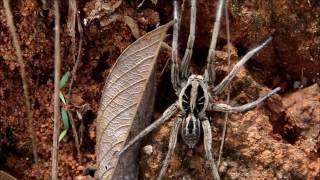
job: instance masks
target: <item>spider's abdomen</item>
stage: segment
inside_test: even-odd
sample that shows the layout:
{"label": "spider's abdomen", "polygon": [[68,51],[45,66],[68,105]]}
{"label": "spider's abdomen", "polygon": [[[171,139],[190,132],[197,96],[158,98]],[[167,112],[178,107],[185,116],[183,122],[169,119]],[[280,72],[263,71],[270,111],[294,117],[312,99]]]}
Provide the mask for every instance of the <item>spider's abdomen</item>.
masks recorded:
{"label": "spider's abdomen", "polygon": [[182,132],[182,137],[184,141],[188,146],[189,148],[193,148],[197,143],[199,140],[201,131],[200,133],[201,128],[200,121],[200,120],[193,115],[194,114],[190,114],[183,120],[181,128]]}

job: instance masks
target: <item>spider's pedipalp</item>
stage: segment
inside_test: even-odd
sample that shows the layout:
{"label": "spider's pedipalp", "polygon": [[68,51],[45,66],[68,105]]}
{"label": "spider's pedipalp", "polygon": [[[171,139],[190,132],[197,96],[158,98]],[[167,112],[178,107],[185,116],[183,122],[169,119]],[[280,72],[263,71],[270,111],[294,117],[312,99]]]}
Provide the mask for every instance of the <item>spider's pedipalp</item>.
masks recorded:
{"label": "spider's pedipalp", "polygon": [[229,112],[242,112],[251,109],[255,107],[265,100],[266,99],[271,96],[277,92],[281,90],[281,89],[282,88],[278,87],[274,89],[267,94],[261,97],[254,101],[240,106],[234,107],[231,106],[226,104],[217,104],[213,103],[208,106],[208,110],[211,111]]}
{"label": "spider's pedipalp", "polygon": [[177,142],[177,140],[179,129],[181,125],[182,121],[182,118],[180,114],[179,116],[178,114],[177,119],[171,131],[169,143],[168,150],[165,160],[164,159],[163,164],[159,175],[157,179],[157,180],[161,180],[165,174],[168,166],[170,164],[171,158],[174,152],[175,147]]}
{"label": "spider's pedipalp", "polygon": [[255,48],[251,50],[235,65],[230,72],[218,85],[214,87],[213,92],[214,95],[218,95],[223,91],[227,84],[229,84],[231,80],[232,80],[239,71],[241,67],[242,66],[253,56],[259,51],[267,45],[272,41],[272,37],[270,37],[260,45]]}
{"label": "spider's pedipalp", "polygon": [[204,137],[204,142],[205,156],[212,173],[212,174],[215,179],[216,180],[220,180],[220,178],[216,164],[212,155],[211,148],[212,150],[212,139],[211,128],[210,123],[207,117],[204,117],[202,120],[202,125]]}

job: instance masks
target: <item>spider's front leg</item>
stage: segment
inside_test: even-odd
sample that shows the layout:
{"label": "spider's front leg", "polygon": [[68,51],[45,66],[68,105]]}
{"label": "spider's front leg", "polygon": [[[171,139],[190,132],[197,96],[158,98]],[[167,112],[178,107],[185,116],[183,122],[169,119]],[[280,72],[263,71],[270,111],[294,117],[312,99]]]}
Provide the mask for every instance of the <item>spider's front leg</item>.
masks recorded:
{"label": "spider's front leg", "polygon": [[190,20],[189,34],[188,38],[187,47],[184,54],[181,64],[181,76],[185,81],[190,75],[190,71],[189,67],[190,61],[192,57],[194,41],[195,41],[195,32],[196,24],[197,4],[197,0],[191,0],[191,4],[190,15],[191,13]]}
{"label": "spider's front leg", "polygon": [[172,54],[171,80],[176,93],[178,95],[180,94],[181,88],[183,85],[187,80],[190,75],[190,72],[189,65],[192,55],[193,47],[195,38],[196,18],[196,5],[197,1],[195,0],[191,0],[191,5],[190,30],[187,45],[184,55],[182,59],[181,65],[179,68],[178,58],[179,60],[178,49],[178,37],[181,19],[181,15],[180,8],[178,1],[174,0],[176,1],[173,1],[173,5],[174,9],[173,14],[176,23],[173,28]]}
{"label": "spider's front leg", "polygon": [[282,88],[278,87],[271,91],[267,94],[261,97],[254,101],[240,106],[234,107],[231,106],[226,104],[214,104],[216,103],[209,104],[208,109],[208,111],[212,111],[229,112],[242,112],[251,109],[255,107],[266,99],[271,96],[277,92],[281,90],[281,89]]}
{"label": "spider's front leg", "polygon": [[138,135],[128,142],[126,146],[119,152],[119,156],[120,155],[125,152],[128,148],[148,134],[154,130],[154,129],[158,127],[171,117],[173,115],[177,112],[178,108],[177,102],[176,102],[173,104],[165,110],[161,117],[154,122],[143,130]]}
{"label": "spider's front leg", "polygon": [[212,174],[215,179],[216,180],[220,180],[220,178],[218,170],[216,164],[212,155],[212,136],[210,123],[207,117],[203,117],[202,120],[202,126],[204,137],[204,142],[205,156],[208,164],[212,172]]}
{"label": "spider's front leg", "polygon": [[227,84],[229,84],[231,80],[232,80],[239,71],[242,66],[253,56],[259,51],[267,45],[272,41],[272,37],[269,37],[267,40],[260,45],[255,48],[251,50],[235,65],[230,72],[218,85],[214,87],[213,92],[214,95],[218,95],[223,91]]}
{"label": "spider's front leg", "polygon": [[211,42],[210,45],[207,58],[207,64],[206,69],[204,75],[205,81],[212,85],[215,80],[215,64],[214,66],[215,60],[215,52],[217,41],[218,36],[220,27],[222,14],[224,2],[224,0],[219,0],[218,4],[217,5],[216,18],[212,32]]}
{"label": "spider's front leg", "polygon": [[180,12],[179,5],[178,1],[174,1],[173,4],[174,10],[173,15],[175,22],[174,26],[173,27],[173,31],[172,50],[172,57],[171,78],[172,85],[174,89],[176,94],[179,95],[180,91],[181,91],[181,87],[180,70],[178,61],[179,57],[178,52],[178,37],[180,22]]}
{"label": "spider's front leg", "polygon": [[176,146],[179,129],[183,120],[181,115],[180,113],[177,117],[177,119],[173,127],[172,128],[170,136],[169,144],[168,149],[168,153],[167,151],[166,157],[164,161],[159,175],[157,179],[157,180],[161,180],[165,174],[167,170],[168,165],[170,164],[171,158],[174,152],[174,150]]}

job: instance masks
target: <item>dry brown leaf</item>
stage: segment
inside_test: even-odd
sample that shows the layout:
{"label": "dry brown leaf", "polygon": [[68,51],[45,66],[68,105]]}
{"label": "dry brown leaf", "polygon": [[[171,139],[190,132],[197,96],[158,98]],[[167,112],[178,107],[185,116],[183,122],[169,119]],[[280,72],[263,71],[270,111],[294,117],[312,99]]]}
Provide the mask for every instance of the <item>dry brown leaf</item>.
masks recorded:
{"label": "dry brown leaf", "polygon": [[154,67],[162,42],[166,35],[167,30],[175,23],[172,21],[145,35],[130,45],[119,57],[108,77],[102,95],[100,107],[97,119],[97,145],[96,149],[97,157],[97,170],[96,177],[103,179],[112,179],[119,160],[118,153],[123,147],[128,139],[129,132],[131,131],[131,127],[136,116],[142,116],[137,112],[140,106],[150,78],[152,77]]}
{"label": "dry brown leaf", "polygon": [[18,180],[16,178],[9,174],[1,170],[0,171],[0,180]]}

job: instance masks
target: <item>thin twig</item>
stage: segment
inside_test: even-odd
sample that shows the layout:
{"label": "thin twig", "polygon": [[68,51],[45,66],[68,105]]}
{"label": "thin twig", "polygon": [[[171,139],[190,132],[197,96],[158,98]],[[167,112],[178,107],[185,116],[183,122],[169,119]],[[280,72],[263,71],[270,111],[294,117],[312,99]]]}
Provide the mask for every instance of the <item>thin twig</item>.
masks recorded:
{"label": "thin twig", "polygon": [[[228,73],[230,70],[231,63],[230,50],[230,33],[229,22],[228,5],[228,0],[226,0],[225,5],[225,16],[226,24],[227,42],[227,46],[228,64]],[[224,118],[224,124],[223,129],[222,140],[220,146],[218,161],[218,168],[220,165],[223,152],[223,148],[225,140],[226,133],[227,131],[228,113],[229,112],[226,112]],[[230,100],[230,86],[229,84],[226,88],[227,93],[227,97],[226,104],[229,104]]]}
{"label": "thin twig", "polygon": [[145,2],[145,0],[142,0],[141,4],[140,2],[139,5],[138,4],[137,9],[141,8],[141,7]]}
{"label": "thin twig", "polygon": [[72,130],[75,141],[76,148],[77,150],[77,154],[79,162],[80,164],[81,162],[81,157],[80,146],[79,139],[76,128],[74,119],[72,113],[71,114],[70,110],[67,111],[71,125]]}
{"label": "thin twig", "polygon": [[77,7],[76,0],[69,0],[68,15],[67,27],[70,35],[71,37],[71,52],[73,60],[74,64],[76,60],[75,54],[76,46],[75,28],[76,21]]}
{"label": "thin twig", "polygon": [[58,178],[58,155],[59,145],[58,138],[60,130],[59,128],[60,126],[60,119],[59,121],[60,116],[59,107],[60,107],[59,94],[60,88],[59,90],[60,72],[61,61],[60,54],[60,20],[59,7],[58,0],[54,0],[55,25],[54,56],[54,86],[54,125],[53,140],[52,161],[52,172],[51,176],[52,180],[57,180]]}
{"label": "thin twig", "polygon": [[30,97],[29,93],[28,84],[26,78],[25,65],[23,60],[18,38],[16,34],[16,29],[13,22],[13,16],[10,8],[9,1],[10,0],[3,0],[6,15],[7,19],[7,23],[12,37],[13,39],[13,44],[16,52],[17,60],[20,65],[20,73],[22,81],[24,94],[25,98],[25,103],[27,111],[28,125],[28,129],[29,131],[32,144],[33,155],[35,163],[38,161],[37,148],[37,143],[35,131],[33,125],[33,120],[32,115],[33,113],[31,109]]}
{"label": "thin twig", "polygon": [[[161,49],[167,50],[171,55],[172,49],[166,42],[162,42],[161,45]],[[165,71],[165,70],[169,63],[169,59],[167,59],[165,64],[160,74],[160,77],[162,77]]]}
{"label": "thin twig", "polygon": [[81,20],[79,15],[77,12],[77,26],[79,34],[79,44],[78,48],[77,59],[72,70],[71,74],[71,78],[69,86],[68,95],[69,98],[70,96],[71,91],[75,78],[76,78],[76,74],[77,68],[81,60],[81,54],[83,39],[83,29],[81,24]]}
{"label": "thin twig", "polygon": [[160,74],[160,77],[162,77],[165,72],[166,69],[169,63],[169,57],[168,59],[167,57],[166,62]]}
{"label": "thin twig", "polygon": [[[68,95],[67,97],[71,98],[70,97],[71,92],[74,81],[76,77],[76,73],[78,65],[81,59],[81,55],[83,36],[83,31],[80,18],[79,13],[77,13],[77,2],[74,0],[69,0],[69,12],[73,14],[69,14],[70,19],[69,28],[70,34],[72,37],[72,55],[75,63],[72,70],[71,74],[71,78],[69,86]],[[76,146],[79,163],[81,163],[81,158],[80,145],[78,136],[74,120],[71,112],[67,110],[70,121],[75,142],[75,146]],[[77,26],[79,34],[79,42],[78,49],[77,58],[75,58],[75,40],[76,42],[75,35],[75,26],[77,22]]]}

